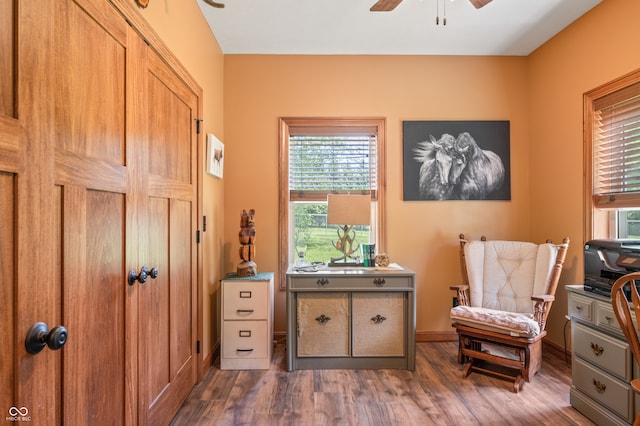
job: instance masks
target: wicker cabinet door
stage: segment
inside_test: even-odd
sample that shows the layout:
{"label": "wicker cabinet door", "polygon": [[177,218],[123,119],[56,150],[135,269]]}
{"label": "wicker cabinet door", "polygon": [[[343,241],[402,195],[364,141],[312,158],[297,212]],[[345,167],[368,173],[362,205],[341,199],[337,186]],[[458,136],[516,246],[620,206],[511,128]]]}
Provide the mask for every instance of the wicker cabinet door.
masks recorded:
{"label": "wicker cabinet door", "polygon": [[353,356],[405,356],[405,319],[404,296],[402,292],[361,292],[353,294]]}
{"label": "wicker cabinet door", "polygon": [[349,312],[349,292],[323,292],[321,293],[299,293],[297,301],[297,324],[298,342],[297,349],[299,357],[313,357],[317,356],[328,357],[344,357],[350,355]]}

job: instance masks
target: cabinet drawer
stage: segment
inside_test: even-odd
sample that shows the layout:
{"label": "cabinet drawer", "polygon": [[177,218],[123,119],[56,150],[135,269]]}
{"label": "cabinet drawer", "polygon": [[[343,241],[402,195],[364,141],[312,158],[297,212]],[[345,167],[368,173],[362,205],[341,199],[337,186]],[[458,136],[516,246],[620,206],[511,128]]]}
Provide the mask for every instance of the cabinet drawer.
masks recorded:
{"label": "cabinet drawer", "polygon": [[330,275],[315,275],[312,277],[297,277],[290,280],[289,284],[289,288],[293,290],[307,290],[318,289],[341,290],[357,290],[361,289],[365,290],[380,289],[409,289],[413,287],[413,282],[411,277],[401,276],[382,276],[376,275],[354,276],[352,275],[347,278],[338,275],[334,276]]}
{"label": "cabinet drawer", "polygon": [[224,309],[223,316],[224,320],[233,319],[267,319],[269,307],[269,282],[251,281],[223,281],[223,289],[222,293]]}
{"label": "cabinet drawer", "polygon": [[568,305],[568,315],[592,322],[593,322],[593,308],[594,300],[589,298],[571,293],[569,298]]}
{"label": "cabinet drawer", "polygon": [[404,326],[405,322],[404,293],[394,292],[360,292],[352,294],[353,338],[353,356],[405,356],[405,333]]}
{"label": "cabinet drawer", "polygon": [[628,421],[631,421],[631,413],[632,390],[628,384],[618,380],[587,363],[580,359],[576,358],[572,370],[572,378],[574,386],[594,400],[609,408]]}
{"label": "cabinet drawer", "polygon": [[350,356],[349,309],[349,293],[343,292],[322,292],[320,293],[299,293],[297,300],[297,342],[297,353],[299,357],[321,356],[325,357],[338,356]]}
{"label": "cabinet drawer", "polygon": [[597,316],[597,325],[619,334],[622,336],[623,335],[622,330],[613,311],[611,304],[606,304],[601,302],[597,304]]}
{"label": "cabinet drawer", "polygon": [[263,358],[267,357],[268,351],[268,344],[267,321],[224,321],[222,325],[222,356],[229,359],[238,358]]}
{"label": "cabinet drawer", "polygon": [[573,349],[576,355],[585,359],[625,380],[630,380],[632,368],[631,364],[632,360],[630,350],[627,342],[619,340],[592,329],[574,321],[572,322],[573,332]]}

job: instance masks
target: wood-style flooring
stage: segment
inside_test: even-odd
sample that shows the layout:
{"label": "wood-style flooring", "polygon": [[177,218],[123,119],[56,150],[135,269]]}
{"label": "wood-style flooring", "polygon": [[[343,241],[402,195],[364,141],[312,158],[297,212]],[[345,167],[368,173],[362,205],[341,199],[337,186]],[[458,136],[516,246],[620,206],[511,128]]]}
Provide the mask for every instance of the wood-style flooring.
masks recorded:
{"label": "wood-style flooring", "polygon": [[475,372],[467,378],[462,378],[462,366],[457,363],[457,342],[421,342],[417,346],[416,371],[394,370],[303,370],[286,372],[283,345],[277,345],[270,370],[238,371],[221,371],[217,364],[209,370],[202,381],[195,387],[174,419],[172,425],[458,425],[593,425],[590,421],[569,405],[569,393],[571,370],[564,360],[545,353],[542,368],[530,383],[525,383],[523,390],[517,394],[512,392],[512,383]]}

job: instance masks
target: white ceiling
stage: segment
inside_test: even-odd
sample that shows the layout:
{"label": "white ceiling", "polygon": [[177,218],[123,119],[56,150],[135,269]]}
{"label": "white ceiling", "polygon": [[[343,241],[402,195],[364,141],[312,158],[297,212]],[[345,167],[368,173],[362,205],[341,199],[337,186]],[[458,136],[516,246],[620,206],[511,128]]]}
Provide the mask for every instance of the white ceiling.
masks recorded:
{"label": "white ceiling", "polygon": [[[226,5],[223,9],[211,7],[202,0],[197,0],[224,54],[404,54],[429,55],[527,55],[603,0],[494,0],[481,9],[475,9],[468,0],[404,0],[395,10],[388,12],[369,12],[376,0],[216,0]],[[437,4],[439,9],[440,23],[436,26]],[[446,10],[447,24],[443,26],[444,6]]]}

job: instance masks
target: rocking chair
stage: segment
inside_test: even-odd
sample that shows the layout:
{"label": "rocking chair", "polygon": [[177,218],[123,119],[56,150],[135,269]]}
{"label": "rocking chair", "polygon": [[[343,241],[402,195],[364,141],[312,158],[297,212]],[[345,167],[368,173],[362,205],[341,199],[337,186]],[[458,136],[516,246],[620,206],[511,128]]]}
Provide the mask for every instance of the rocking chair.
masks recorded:
{"label": "rocking chair", "polygon": [[458,362],[465,365],[464,372],[465,378],[473,371],[483,372],[514,381],[513,389],[516,393],[523,388],[524,381],[530,381],[542,365],[542,340],[546,333],[545,329],[546,321],[554,296],[570,240],[566,237],[561,245],[554,245],[549,241],[539,245],[529,242],[507,241],[487,241],[485,237],[478,241],[467,241],[460,233],[460,258],[464,284],[450,287],[457,292],[458,305],[451,309],[450,316],[459,338]]}

